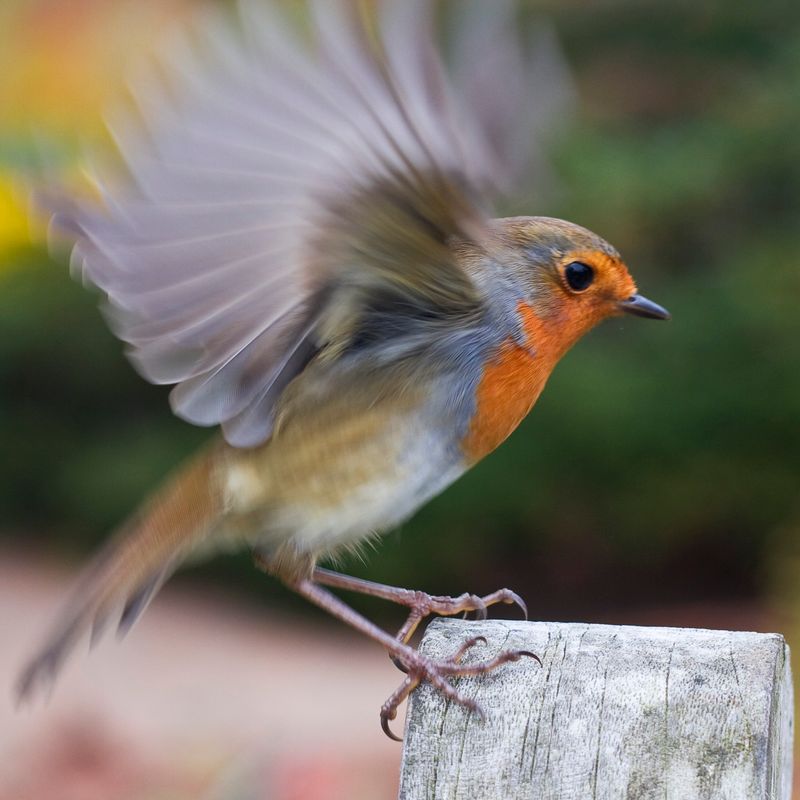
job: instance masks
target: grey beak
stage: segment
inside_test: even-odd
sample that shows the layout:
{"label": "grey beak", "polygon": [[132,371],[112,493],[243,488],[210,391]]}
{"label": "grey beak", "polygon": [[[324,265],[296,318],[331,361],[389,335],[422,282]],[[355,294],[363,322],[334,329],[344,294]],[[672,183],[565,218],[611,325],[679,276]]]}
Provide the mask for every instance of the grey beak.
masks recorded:
{"label": "grey beak", "polygon": [[671,314],[664,308],[650,300],[638,294],[634,294],[629,298],[618,303],[619,310],[638,316],[655,319],[666,320],[671,319]]}

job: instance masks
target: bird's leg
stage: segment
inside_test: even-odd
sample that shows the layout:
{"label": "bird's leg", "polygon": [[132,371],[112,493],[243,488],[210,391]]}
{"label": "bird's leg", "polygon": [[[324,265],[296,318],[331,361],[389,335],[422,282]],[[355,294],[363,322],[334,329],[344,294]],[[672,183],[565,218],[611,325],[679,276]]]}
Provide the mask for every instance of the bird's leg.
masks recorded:
{"label": "bird's leg", "polygon": [[[408,642],[419,622],[431,613],[452,614],[469,611],[477,611],[485,616],[487,606],[500,602],[517,603],[527,614],[524,602],[514,593],[504,589],[484,597],[466,594],[455,598],[431,596],[424,593],[392,587],[314,567],[312,562],[295,563],[293,559],[281,560],[267,557],[257,552],[253,556],[257,567],[281,580],[290,588],[331,615],[361,632],[384,647],[392,659],[406,674],[404,681],[380,708],[381,727],[391,739],[399,740],[388,726],[395,719],[399,706],[421,682],[427,681],[448,698],[483,717],[483,713],[477,703],[461,694],[446,679],[466,675],[480,675],[526,655],[540,661],[534,653],[518,650],[505,651],[485,662],[466,666],[461,664],[464,655],[478,643],[485,643],[484,637],[475,637],[466,641],[451,657],[437,662],[413,649]],[[408,618],[396,636],[391,635],[354,610],[336,596],[322,587],[322,583],[337,588],[354,591],[396,602],[411,608]]]}
{"label": "bird's leg", "polygon": [[388,633],[355,611],[329,591],[308,578],[283,579],[289,587],[308,600],[333,616],[381,644],[396,661],[401,664],[407,675],[401,685],[381,707],[380,715],[382,728],[388,737],[399,740],[391,731],[389,724],[396,716],[398,707],[422,681],[427,681],[452,701],[482,716],[483,712],[475,701],[458,692],[448,681],[449,677],[484,674],[508,662],[516,661],[523,656],[529,656],[539,661],[538,657],[528,651],[514,650],[506,651],[485,662],[471,665],[462,665],[461,660],[469,648],[481,641],[483,637],[477,637],[467,642],[450,658],[436,661],[420,653],[402,640]]}
{"label": "bird's leg", "polygon": [[410,608],[409,616],[396,635],[400,642],[407,643],[413,635],[420,622],[432,614],[450,616],[460,613],[476,612],[478,619],[486,619],[488,607],[498,603],[514,604],[520,607],[527,620],[527,607],[521,597],[509,589],[501,589],[482,597],[473,594],[465,593],[456,597],[434,596],[424,592],[394,587],[346,575],[322,568],[315,567],[310,578],[318,584],[379,598]]}

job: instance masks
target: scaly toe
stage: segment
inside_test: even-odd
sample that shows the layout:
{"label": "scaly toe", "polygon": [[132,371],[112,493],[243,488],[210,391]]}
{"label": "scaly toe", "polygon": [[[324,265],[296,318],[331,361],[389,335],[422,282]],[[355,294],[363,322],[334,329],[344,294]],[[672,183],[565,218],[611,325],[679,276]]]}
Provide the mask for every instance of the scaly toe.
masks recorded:
{"label": "scaly toe", "polygon": [[421,682],[426,682],[448,699],[476,715],[482,722],[487,718],[484,711],[476,701],[462,694],[446,678],[477,676],[484,675],[507,663],[517,661],[525,656],[531,658],[541,665],[541,659],[531,651],[523,650],[511,650],[505,651],[482,663],[465,665],[460,662],[469,650],[479,644],[487,644],[486,638],[479,635],[466,640],[455,653],[444,661],[434,661],[416,651],[405,649],[402,655],[392,655],[392,662],[407,675],[403,682],[382,707],[380,713],[381,727],[386,736],[395,741],[403,741],[391,730],[390,722],[396,718],[398,707]]}

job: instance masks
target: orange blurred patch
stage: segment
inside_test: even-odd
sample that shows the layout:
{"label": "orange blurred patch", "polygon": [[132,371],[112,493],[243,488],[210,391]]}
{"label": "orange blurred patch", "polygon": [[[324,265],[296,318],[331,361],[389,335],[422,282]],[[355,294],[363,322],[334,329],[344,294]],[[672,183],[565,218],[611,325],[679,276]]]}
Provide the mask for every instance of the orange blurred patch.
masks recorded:
{"label": "orange blurred patch", "polygon": [[126,69],[153,49],[174,24],[201,4],[187,0],[72,0],[68,4],[57,0],[5,0],[0,15],[0,127],[94,132],[101,129],[101,112],[120,90]]}

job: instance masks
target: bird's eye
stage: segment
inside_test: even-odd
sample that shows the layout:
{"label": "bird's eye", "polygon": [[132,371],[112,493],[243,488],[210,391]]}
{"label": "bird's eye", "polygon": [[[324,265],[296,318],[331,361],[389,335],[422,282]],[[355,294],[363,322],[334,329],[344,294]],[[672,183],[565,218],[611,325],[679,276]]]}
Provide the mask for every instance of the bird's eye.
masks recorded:
{"label": "bird's eye", "polygon": [[580,292],[585,290],[592,284],[594,277],[594,271],[591,267],[584,263],[575,261],[566,266],[564,274],[568,285],[573,291]]}

